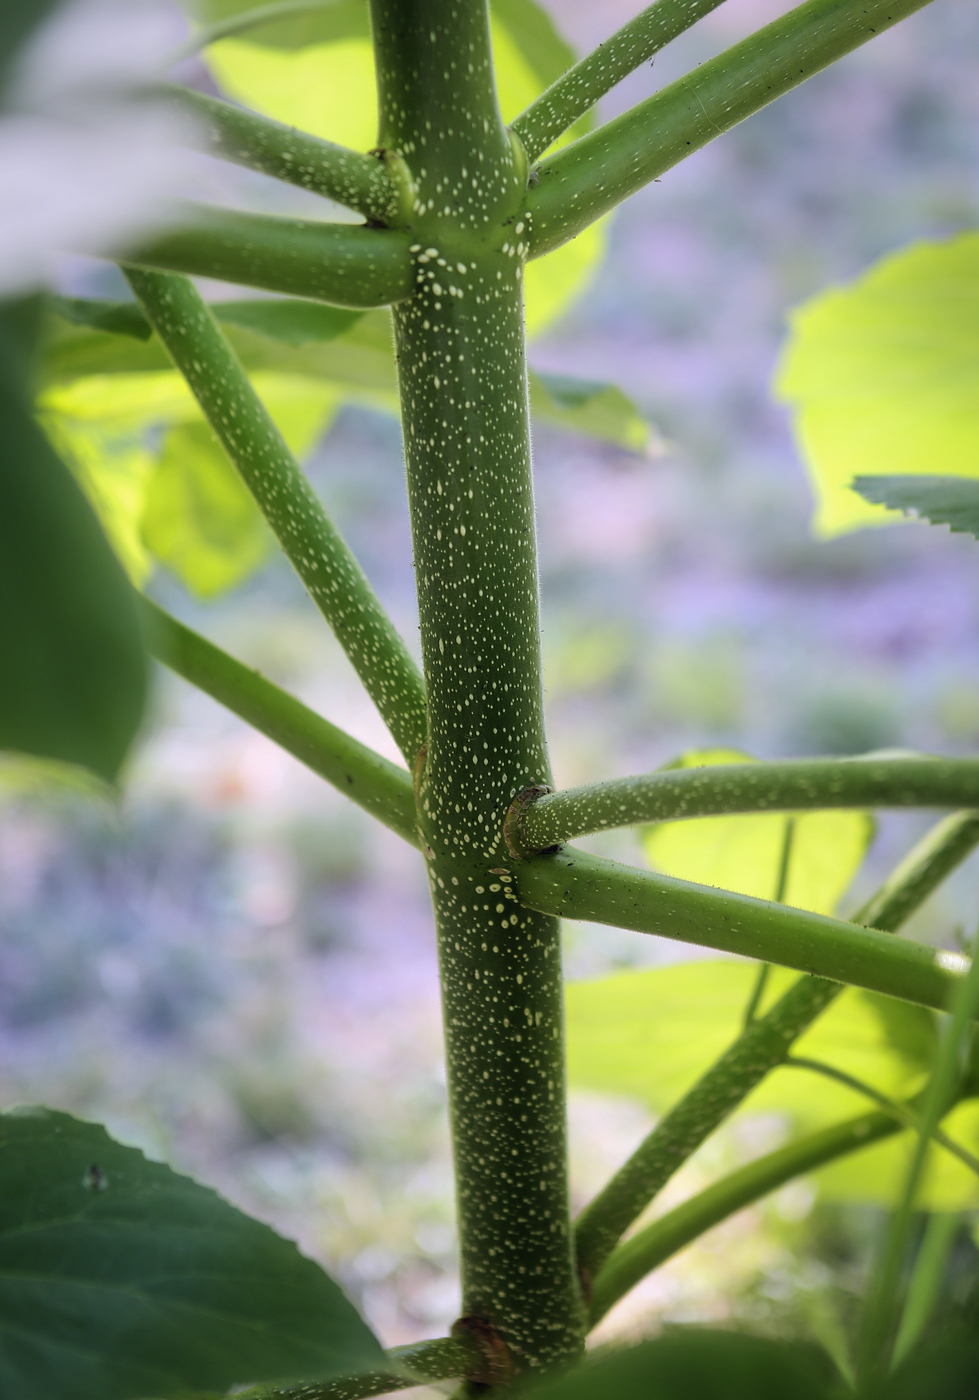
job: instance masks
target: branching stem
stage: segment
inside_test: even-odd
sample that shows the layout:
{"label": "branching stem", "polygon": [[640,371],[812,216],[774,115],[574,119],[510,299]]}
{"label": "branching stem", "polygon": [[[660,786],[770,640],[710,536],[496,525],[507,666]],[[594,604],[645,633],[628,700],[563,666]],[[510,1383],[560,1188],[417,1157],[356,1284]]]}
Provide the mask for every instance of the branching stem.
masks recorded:
{"label": "branching stem", "polygon": [[959,808],[979,805],[979,759],[872,755],[850,759],[806,759],[670,769],[543,794],[525,805],[510,825],[511,841],[529,855],[593,833],[643,823],[681,820],[723,814],[818,810],[837,808]]}

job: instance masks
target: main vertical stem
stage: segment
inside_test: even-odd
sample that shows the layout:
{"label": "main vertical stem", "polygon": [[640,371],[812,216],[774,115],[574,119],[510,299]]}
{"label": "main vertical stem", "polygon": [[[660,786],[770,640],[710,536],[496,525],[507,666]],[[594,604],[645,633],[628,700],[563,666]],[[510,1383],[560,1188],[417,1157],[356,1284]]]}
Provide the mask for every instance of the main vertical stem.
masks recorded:
{"label": "main vertical stem", "polygon": [[583,1347],[584,1315],[573,1259],[567,1184],[562,990],[557,921],[519,908],[511,891],[502,820],[515,793],[549,778],[542,714],[537,570],[522,306],[526,167],[502,125],[493,88],[486,0],[372,0],[381,115],[380,145],[400,153],[415,182],[410,228],[416,260],[416,292],[395,308],[403,424],[429,715],[428,746],[418,765],[418,808],[437,920],[461,1247],[464,1314],[502,1342],[516,1371],[567,1362]]}

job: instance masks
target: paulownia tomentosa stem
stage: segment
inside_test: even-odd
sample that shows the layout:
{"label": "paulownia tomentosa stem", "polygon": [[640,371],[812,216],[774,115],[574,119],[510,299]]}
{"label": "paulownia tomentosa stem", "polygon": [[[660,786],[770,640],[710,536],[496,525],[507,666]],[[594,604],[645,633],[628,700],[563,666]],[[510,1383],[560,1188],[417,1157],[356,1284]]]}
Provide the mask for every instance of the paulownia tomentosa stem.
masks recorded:
{"label": "paulownia tomentosa stem", "polygon": [[[765,1015],[751,1023],[725,1053],[663,1118],[579,1218],[576,1230],[579,1263],[597,1289],[605,1264],[612,1268],[614,1244],[679,1167],[788,1053],[791,1046],[843,989],[837,982],[806,976],[793,985]],[[968,811],[943,820],[921,840],[856,917],[860,922],[895,931],[957,865],[979,845],[979,814]]]}
{"label": "paulownia tomentosa stem", "polygon": [[397,149],[410,169],[416,192],[410,223],[415,290],[394,308],[405,447],[429,722],[427,754],[419,778],[419,817],[436,913],[461,1251],[463,1310],[497,1333],[517,1372],[569,1362],[583,1346],[584,1310],[573,1260],[568,1204],[560,941],[556,918],[520,907],[512,890],[501,823],[517,791],[550,778],[542,721],[537,569],[522,312],[522,270],[527,248],[525,161],[503,126],[494,93],[486,0],[371,0],[381,114],[378,146]]}
{"label": "paulownia tomentosa stem", "polygon": [[129,266],[125,273],[147,316],[198,401],[207,420],[248,487],[311,596],[336,635],[408,762],[413,763],[425,740],[425,706],[422,682],[415,664],[346,543],[332,523],[261,402],[205,303],[187,279]]}

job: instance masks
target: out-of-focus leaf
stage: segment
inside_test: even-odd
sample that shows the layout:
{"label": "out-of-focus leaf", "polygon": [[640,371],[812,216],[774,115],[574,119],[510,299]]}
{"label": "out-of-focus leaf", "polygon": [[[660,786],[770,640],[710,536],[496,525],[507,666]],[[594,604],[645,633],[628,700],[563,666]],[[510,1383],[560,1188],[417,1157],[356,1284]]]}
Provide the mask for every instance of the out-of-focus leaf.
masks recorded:
{"label": "out-of-focus leaf", "polygon": [[607,242],[608,219],[604,219],[591,224],[575,238],[545,256],[527,263],[524,270],[525,319],[528,336],[532,338],[545,330],[567,311],[592,281],[604,256]]}
{"label": "out-of-focus leaf", "polygon": [[96,299],[72,298],[52,295],[49,299],[50,308],[62,318],[75,324],[120,335],[129,336],[142,341],[148,340],[152,334],[152,329],[141,308],[134,302],[120,302]]}
{"label": "out-of-focus leaf", "polygon": [[[256,45],[289,50],[351,38],[369,39],[369,15],[366,0],[326,0],[326,2],[307,11],[267,20],[257,25],[250,25],[246,32],[250,42]],[[252,12],[259,8],[252,0],[182,0],[185,10],[201,24],[208,25]]]}
{"label": "out-of-focus leaf", "polygon": [[979,233],[966,233],[942,243],[920,243],[881,260],[852,285],[820,294],[794,313],[776,381],[776,394],[792,406],[796,435],[817,499],[814,529],[827,537],[866,525],[885,524],[902,518],[856,495],[850,488],[854,477],[872,474],[979,477],[979,403],[975,390],[979,369]]}
{"label": "out-of-focus leaf", "polygon": [[589,437],[609,442],[630,451],[650,456],[660,443],[652,427],[629,398],[615,385],[532,371],[529,376],[531,413],[540,421]]}
{"label": "out-of-focus leaf", "polygon": [[973,1400],[979,1392],[979,1341],[971,1330],[956,1328],[947,1335],[936,1339],[915,1350],[883,1383],[873,1400]]}
{"label": "out-of-focus leaf", "polygon": [[196,596],[211,598],[239,584],[265,562],[272,549],[273,537],[244,484],[206,423],[178,425],[167,433],[160,460],[148,483],[142,515],[142,529],[146,544],[159,561],[168,566]]}
{"label": "out-of-focus leaf", "polygon": [[0,91],[7,81],[11,66],[15,63],[19,51],[30,38],[32,30],[44,22],[61,0],[5,0],[0,7]]}
{"label": "out-of-focus leaf", "polygon": [[102,1128],[56,1112],[36,1109],[0,1114],[0,1308],[5,1338],[0,1354],[0,1393],[8,1400],[136,1400],[150,1396],[190,1395],[255,1382],[325,1378],[378,1366],[381,1347],[333,1281],[290,1242],[233,1208],[214,1192],[113,1141]]}
{"label": "out-of-focus leaf", "polygon": [[[695,961],[567,985],[566,992],[569,1082],[575,1087],[638,1099],[662,1114],[685,1093],[738,1036],[757,971],[751,964],[731,961]],[[847,989],[794,1045],[792,1053],[845,1071],[894,1099],[917,1094],[929,1071],[937,1038],[932,1015],[923,1009],[855,989]],[[874,1108],[866,1096],[810,1070],[782,1067],[772,1072],[746,1100],[737,1115],[778,1114],[796,1133],[811,1132]],[[890,1205],[900,1198],[913,1138],[905,1134],[844,1159],[813,1177],[826,1198]],[[932,1150],[921,1202],[923,1209],[962,1209],[979,1202],[979,1178],[943,1149]],[[942,1127],[973,1152],[979,1151],[979,1104],[969,1101],[954,1110]],[[796,981],[798,974],[776,967],[771,974],[762,1011],[766,1010]]]}
{"label": "out-of-focus leaf", "polygon": [[8,304],[0,308],[0,420],[3,424],[0,464],[0,649],[4,661],[4,681],[0,691],[0,748],[85,766],[110,782],[115,779],[141,720],[146,691],[146,666],[133,593],[77,483],[49,445],[28,410],[25,366],[31,359],[33,307]]}
{"label": "out-of-focus leaf", "polygon": [[[769,900],[776,897],[787,823],[794,822],[784,903],[828,915],[833,913],[860,866],[875,830],[872,816],[862,811],[830,810],[800,813],[792,817],[780,813],[713,817],[658,824],[644,829],[642,840],[648,862],[665,874]],[[731,750],[697,750],[684,755],[675,766],[690,767],[750,761],[750,756]]]}
{"label": "out-of-focus leaf", "polygon": [[979,539],[979,481],[953,477],[902,476],[860,476],[853,481],[853,489],[867,501],[920,517],[933,524],[947,525],[954,532],[968,533]]}
{"label": "out-of-focus leaf", "polygon": [[[625,972],[597,980],[567,985],[569,1080],[579,1086],[641,1099],[657,1112],[667,1110],[738,1037],[757,969],[746,962],[702,960],[653,969]],[[797,1042],[794,1053],[825,1062],[856,1075],[886,1094],[913,1092],[929,1070],[930,1013],[911,1006],[881,1013],[886,1000],[856,989],[847,989]],[[802,1071],[781,1069],[764,1082],[748,1100],[751,1111],[779,1111],[801,1126],[815,1127],[867,1108],[866,1100],[832,1081]],[[796,981],[798,973],[773,968],[762,1011],[766,1009]]]}
{"label": "out-of-focus leaf", "polygon": [[791,1400],[822,1400],[839,1393],[839,1379],[826,1355],[815,1347],[750,1337],[739,1333],[687,1327],[634,1348],[606,1354],[555,1380],[546,1381],[529,1392],[540,1400]]}

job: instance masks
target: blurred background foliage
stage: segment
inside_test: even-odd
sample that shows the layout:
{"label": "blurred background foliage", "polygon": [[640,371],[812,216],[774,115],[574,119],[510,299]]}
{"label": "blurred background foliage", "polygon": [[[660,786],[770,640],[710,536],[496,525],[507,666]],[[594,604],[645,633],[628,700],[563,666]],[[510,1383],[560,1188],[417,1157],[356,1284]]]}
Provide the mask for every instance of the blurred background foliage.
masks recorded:
{"label": "blurred background foliage", "polygon": [[[968,752],[979,738],[979,590],[972,542],[911,524],[831,539],[813,538],[813,500],[786,415],[768,389],[783,349],[788,313],[830,285],[859,277],[882,255],[921,239],[973,258],[979,220],[979,16],[967,0],[942,0],[757,116],[633,199],[611,222],[527,270],[552,759],[559,784],[642,770],[706,744],[763,758],[894,746]],[[207,699],[163,674],[121,796],[9,759],[0,810],[0,1093],[5,1103],[38,1100],[102,1121],[299,1239],[351,1288],[387,1344],[434,1334],[458,1311],[436,973],[424,876],[413,853]],[[41,414],[133,577],[155,598],[339,723],[394,757],[349,668],[279,556],[184,388],[123,298],[119,274],[95,261],[68,262],[45,328]],[[386,316],[242,301],[235,288],[204,288],[292,446],[407,636],[417,635]],[[687,959],[681,945],[581,924],[567,928],[574,1191],[584,1204],[669,1102],[737,1029],[755,971],[744,963]],[[813,1336],[838,1351],[904,1148],[899,1142],[787,1189],[715,1231],[648,1281],[603,1323],[601,1336],[640,1335],[668,1321],[725,1320]],[[362,4],[339,3],[318,14],[215,42],[183,77],[331,138],[367,148],[374,140]],[[780,393],[802,407],[801,442],[818,477],[816,529],[825,537],[880,510],[842,491],[838,421],[806,373],[807,334],[848,334],[874,277],[895,276],[926,249],[811,304],[779,373]],[[794,1131],[862,1110],[854,1093],[800,1070],[780,1070],[676,1178],[656,1213]],[[631,14],[624,0],[597,8],[584,0],[493,7],[504,116],[512,115],[566,64],[562,36],[588,49]],[[895,1093],[921,1085],[932,1023],[849,992],[799,1047]],[[613,114],[790,6],[777,0],[732,0],[629,80],[603,104]],[[928,822],[885,814],[874,831],[863,813],[837,819],[853,856],[830,901],[849,914]],[[316,216],[323,202],[263,178],[199,158],[198,193],[247,209]],[[707,879],[696,823],[594,839],[593,849]],[[913,922],[914,936],[953,948],[977,927],[976,862],[970,862]],[[973,1259],[974,1182],[936,1155],[929,1203],[963,1212],[945,1303],[955,1302]],[[782,824],[763,817],[728,860],[771,881]],[[799,829],[796,880],[820,842]],[[979,1131],[972,1109],[952,1126],[974,1149]],[[217,0],[197,13],[202,23],[247,7]]]}

